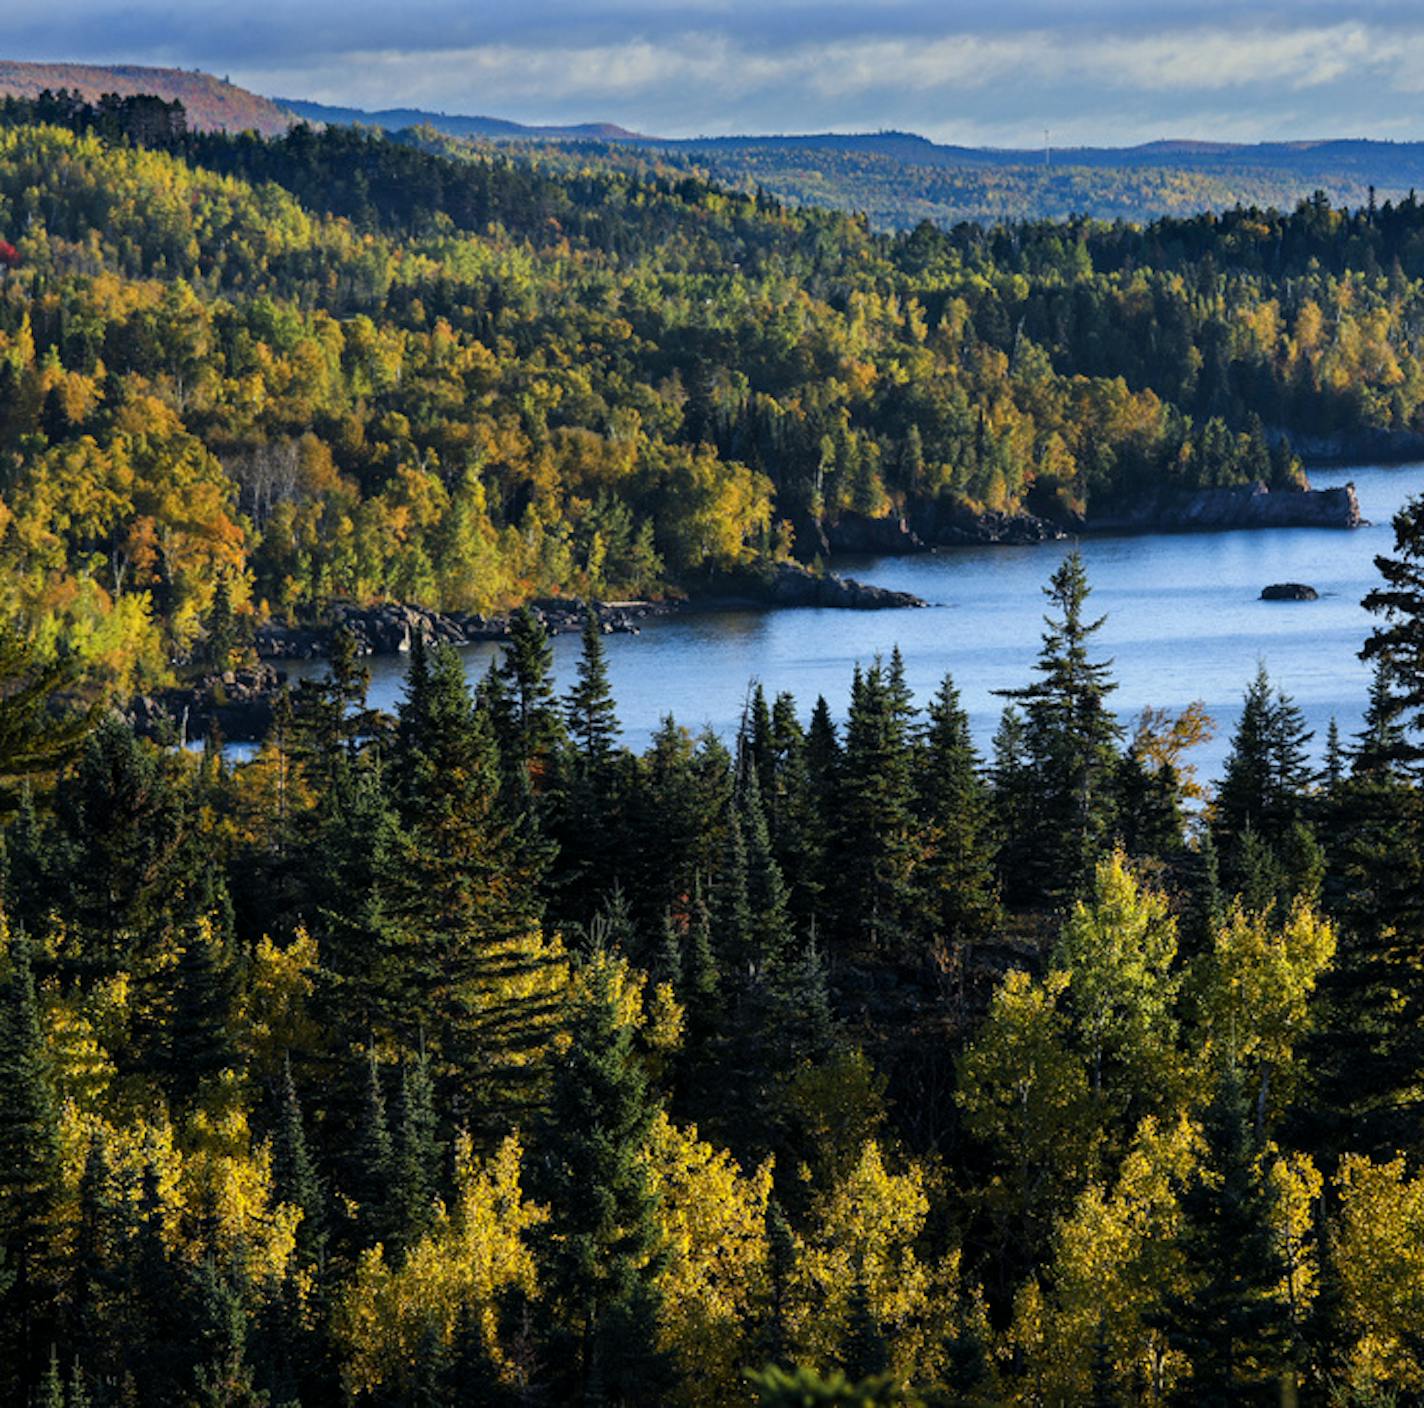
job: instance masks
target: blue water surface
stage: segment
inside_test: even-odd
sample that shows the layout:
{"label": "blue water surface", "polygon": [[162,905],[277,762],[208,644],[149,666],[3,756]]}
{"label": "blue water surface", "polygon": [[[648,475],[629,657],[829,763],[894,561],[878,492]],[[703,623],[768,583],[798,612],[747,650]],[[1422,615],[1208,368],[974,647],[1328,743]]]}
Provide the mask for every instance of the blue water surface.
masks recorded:
{"label": "blue water surface", "polygon": [[[1347,735],[1359,727],[1369,676],[1356,655],[1373,622],[1359,600],[1378,580],[1373,557],[1393,548],[1392,515],[1413,495],[1424,493],[1424,465],[1313,471],[1317,488],[1354,481],[1368,527],[1355,530],[1281,529],[1087,538],[1080,544],[1093,590],[1089,606],[1107,618],[1096,639],[1118,682],[1113,706],[1128,723],[1147,705],[1175,708],[1200,699],[1218,724],[1218,736],[1198,749],[1194,760],[1205,778],[1218,774],[1244,689],[1260,661],[1303,709],[1320,751],[1332,715]],[[953,549],[936,554],[847,560],[836,567],[869,582],[912,592],[930,601],[929,609],[868,612],[805,609],[686,615],[646,622],[642,634],[607,637],[607,658],[627,744],[641,749],[668,714],[695,731],[707,725],[727,737],[735,731],[752,681],[796,695],[804,718],[819,693],[843,716],[853,665],[900,646],[917,700],[925,702],[946,673],[953,673],[981,746],[987,748],[1003,704],[992,692],[1029,682],[1043,627],[1043,587],[1069,545]],[[404,660],[372,658],[372,704],[393,710],[400,697]],[[1261,602],[1261,587],[1279,581],[1304,581],[1321,591],[1316,602]],[[555,673],[561,690],[571,682],[579,647],[576,635],[555,640]],[[472,677],[486,669],[498,646],[483,643],[463,649]]]}

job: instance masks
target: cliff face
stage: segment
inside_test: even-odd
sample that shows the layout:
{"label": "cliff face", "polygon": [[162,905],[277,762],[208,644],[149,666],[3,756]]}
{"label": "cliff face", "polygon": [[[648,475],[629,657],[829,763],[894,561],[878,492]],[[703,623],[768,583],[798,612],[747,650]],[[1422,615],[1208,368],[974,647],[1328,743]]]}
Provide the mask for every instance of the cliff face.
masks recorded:
{"label": "cliff face", "polygon": [[1260,481],[1250,484],[1171,494],[1154,494],[1112,511],[1090,512],[1084,526],[1088,532],[1184,531],[1239,528],[1298,527],[1354,528],[1363,524],[1353,484],[1322,490],[1270,490]]}

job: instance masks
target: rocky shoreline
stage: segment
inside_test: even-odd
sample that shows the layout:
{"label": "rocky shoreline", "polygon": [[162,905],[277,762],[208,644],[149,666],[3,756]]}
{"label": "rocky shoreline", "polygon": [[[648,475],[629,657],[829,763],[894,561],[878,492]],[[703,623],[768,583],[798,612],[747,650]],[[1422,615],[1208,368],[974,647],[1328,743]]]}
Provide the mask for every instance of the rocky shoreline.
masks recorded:
{"label": "rocky shoreline", "polygon": [[1089,516],[1084,525],[1085,532],[1182,532],[1244,528],[1307,527],[1350,529],[1365,525],[1353,484],[1325,489],[1271,490],[1260,481],[1251,484],[1216,488],[1184,493],[1151,495],[1116,510]]}
{"label": "rocky shoreline", "polygon": [[[327,658],[337,631],[349,631],[361,656],[408,653],[416,637],[453,646],[508,639],[511,617],[439,612],[406,603],[386,602],[363,606],[353,602],[335,602],[320,622],[297,625],[266,623],[253,634],[258,663],[132,698],[124,714],[140,734],[182,744],[216,734],[231,742],[258,742],[270,732],[278,699],[288,680],[278,664]],[[603,634],[638,634],[648,619],[685,612],[814,607],[860,610],[924,607],[926,603],[918,597],[781,562],[770,569],[714,579],[690,599],[584,603],[560,599],[537,600],[529,604],[551,635],[582,631],[587,609],[594,611]]]}
{"label": "rocky shoreline", "polygon": [[913,504],[907,512],[876,519],[848,512],[831,521],[808,520],[797,526],[798,553],[806,560],[844,555],[894,555],[934,551],[961,546],[1028,545],[1061,540],[1073,535],[1208,531],[1239,528],[1307,527],[1352,528],[1364,525],[1353,484],[1325,489],[1271,489],[1261,481],[1248,484],[1146,495],[1130,503],[1062,523],[1028,512],[974,511],[946,500]]}

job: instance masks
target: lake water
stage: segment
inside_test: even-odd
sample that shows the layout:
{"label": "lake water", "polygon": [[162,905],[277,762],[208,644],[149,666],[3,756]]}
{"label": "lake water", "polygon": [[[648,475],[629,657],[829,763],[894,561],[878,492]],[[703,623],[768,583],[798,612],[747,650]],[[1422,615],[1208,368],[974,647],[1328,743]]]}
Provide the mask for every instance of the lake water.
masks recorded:
{"label": "lake water", "polygon": [[[1148,705],[1176,708],[1200,698],[1220,727],[1217,737],[1197,750],[1194,759],[1203,777],[1218,775],[1244,689],[1263,659],[1273,679],[1298,701],[1316,735],[1317,753],[1333,715],[1347,736],[1359,726],[1369,677],[1356,652],[1373,624],[1359,600],[1378,581],[1372,559],[1394,546],[1390,517],[1411,496],[1424,492],[1424,466],[1315,470],[1310,478],[1318,488],[1354,480],[1369,527],[1356,530],[1290,529],[1090,538],[1080,544],[1093,590],[1089,608],[1108,619],[1098,635],[1098,655],[1112,657],[1119,687],[1112,700],[1120,717],[1129,721]],[[867,581],[915,593],[930,603],[929,609],[881,611],[793,610],[688,615],[649,621],[639,636],[607,636],[607,659],[627,743],[640,749],[668,713],[695,731],[706,724],[728,737],[736,728],[751,680],[796,695],[804,719],[819,693],[843,716],[853,664],[900,646],[917,700],[926,701],[946,672],[953,673],[981,746],[987,748],[1003,704],[992,691],[1028,683],[1041,639],[1044,586],[1069,545],[953,549],[941,553],[837,562],[837,568]],[[402,657],[372,658],[372,704],[392,711],[401,696]],[[1261,602],[1261,587],[1280,580],[1310,583],[1322,593],[1316,602]],[[571,681],[580,643],[572,634],[555,640],[555,672],[561,690]],[[484,671],[499,647],[485,643],[463,649],[472,676]]]}

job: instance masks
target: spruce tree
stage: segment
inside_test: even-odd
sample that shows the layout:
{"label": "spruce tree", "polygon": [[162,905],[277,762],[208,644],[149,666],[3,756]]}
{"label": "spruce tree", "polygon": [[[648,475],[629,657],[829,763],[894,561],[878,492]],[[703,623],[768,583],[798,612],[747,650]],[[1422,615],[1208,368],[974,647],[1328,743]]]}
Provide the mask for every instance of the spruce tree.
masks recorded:
{"label": "spruce tree", "polygon": [[0,1381],[11,1395],[37,1378],[47,1346],[40,1341],[51,1295],[50,1216],[59,1164],[58,1111],[46,1061],[28,939],[19,931],[9,935],[0,995],[0,1263],[9,1282],[0,1301]]}
{"label": "spruce tree", "polygon": [[372,859],[378,888],[365,922],[379,941],[381,964],[371,994],[373,1011],[387,1031],[408,1043],[425,1034],[444,1071],[460,1072],[492,1126],[521,1110],[533,1096],[552,1014],[521,980],[546,962],[538,940],[539,907],[526,848],[518,844],[500,801],[500,764],[489,719],[474,706],[459,657],[450,647],[414,650],[388,779],[399,825],[390,835],[390,849]]}
{"label": "spruce tree", "polygon": [[196,1096],[203,1082],[230,1066],[234,1057],[231,1022],[234,986],[230,969],[208,925],[200,924],[188,933],[169,981],[164,1022],[159,1037],[156,1063],[175,1104],[183,1107]]}
{"label": "spruce tree", "polygon": [[555,702],[552,644],[545,624],[529,607],[523,607],[510,617],[508,641],[500,669],[510,689],[520,754],[525,763],[539,772],[547,771],[550,759],[563,740],[564,726]]}
{"label": "spruce tree", "polygon": [[393,1144],[391,1198],[395,1230],[400,1244],[408,1247],[428,1228],[433,1212],[440,1167],[437,1118],[428,1056],[422,1051],[402,1063]]}
{"label": "spruce tree", "polygon": [[576,671],[576,681],[566,697],[564,705],[567,727],[583,769],[594,774],[610,763],[620,730],[607,671],[602,630],[596,611],[590,606],[586,607],[581,639],[581,652]]}
{"label": "spruce tree", "polygon": [[856,668],[836,793],[835,834],[830,858],[835,871],[836,937],[847,955],[901,956],[909,951],[915,911],[914,866],[917,842],[913,808],[913,782],[910,738],[911,712],[899,667],[886,668],[877,660],[867,672]]}
{"label": "spruce tree", "polygon": [[1058,613],[1045,618],[1047,628],[1036,667],[1041,678],[1030,686],[1000,693],[1022,704],[1026,718],[1025,753],[1034,773],[1035,799],[1022,861],[1029,892],[1045,899],[1077,893],[1090,877],[1092,869],[1113,831],[1112,786],[1117,767],[1117,747],[1122,731],[1106,702],[1117,686],[1110,678],[1111,661],[1094,661],[1090,656],[1091,641],[1107,618],[1087,619],[1085,609],[1090,590],[1080,554],[1074,549],[1053,575],[1044,593]]}
{"label": "spruce tree", "polygon": [[923,894],[922,913],[932,935],[954,949],[980,941],[992,934],[1000,917],[998,889],[994,873],[994,844],[990,796],[980,776],[980,764],[971,740],[969,722],[951,678],[946,676],[927,712],[927,722],[914,767],[918,778],[917,806],[926,853],[916,878]]}
{"label": "spruce tree", "polygon": [[1024,901],[1032,897],[1033,889],[1028,861],[1033,843],[1034,777],[1028,758],[1024,718],[1018,710],[1009,704],[1003,711],[993,741],[989,776],[991,781],[995,832],[998,842],[996,862],[1002,888],[1015,901]]}
{"label": "spruce tree", "polygon": [[1389,758],[1409,771],[1416,771],[1424,759],[1424,495],[1413,497],[1394,517],[1394,556],[1378,555],[1374,563],[1385,582],[1364,597],[1363,607],[1382,619],[1363,646],[1362,657],[1383,667],[1378,677],[1387,688],[1391,714],[1403,727],[1390,739]]}
{"label": "spruce tree", "polygon": [[633,1028],[621,1016],[612,963],[596,955],[586,967],[583,991],[570,1014],[568,1051],[555,1076],[548,1112],[541,1128],[539,1169],[551,1215],[543,1245],[545,1282],[560,1319],[556,1336],[569,1368],[563,1401],[592,1402],[597,1390],[610,1402],[628,1404],[657,1401],[667,1387],[667,1366],[656,1344],[658,1244],[655,1197],[642,1153],[657,1108],[635,1049]]}
{"label": "spruce tree", "polygon": [[759,967],[777,963],[789,950],[793,939],[787,891],[780,867],[773,850],[763,808],[763,796],[754,766],[750,761],[735,805],[740,821],[737,829],[745,837],[747,898],[750,909],[751,962]]}
{"label": "spruce tree", "polygon": [[1261,1402],[1286,1366],[1288,1350],[1287,1317],[1279,1295],[1285,1269],[1276,1238],[1274,1202],[1258,1161],[1261,1153],[1240,1074],[1233,1065],[1225,1070],[1203,1120],[1205,1161],[1182,1194],[1179,1245],[1186,1274],[1182,1286],[1167,1289],[1162,1320],[1170,1344],[1185,1356],[1192,1370],[1177,1397],[1195,1407]]}
{"label": "spruce tree", "polygon": [[362,1101],[349,1162],[348,1191],[356,1204],[357,1218],[362,1240],[368,1246],[386,1239],[391,1233],[393,1218],[392,1202],[395,1173],[394,1154],[380,1069],[372,1050],[361,1061],[364,1076]]}
{"label": "spruce tree", "polygon": [[1246,694],[1213,810],[1213,825],[1230,880],[1237,881],[1243,860],[1240,842],[1249,827],[1271,850],[1278,852],[1292,826],[1303,817],[1307,790],[1312,776],[1306,747],[1313,735],[1307,730],[1302,713],[1290,697],[1272,686],[1264,665],[1260,666]]}
{"label": "spruce tree", "polygon": [[279,1199],[301,1211],[302,1217],[297,1229],[297,1251],[305,1265],[320,1269],[324,1261],[327,1235],[325,1199],[307,1141],[301,1107],[292,1073],[290,1052],[284,1058],[272,1152],[272,1172],[274,1187]]}

